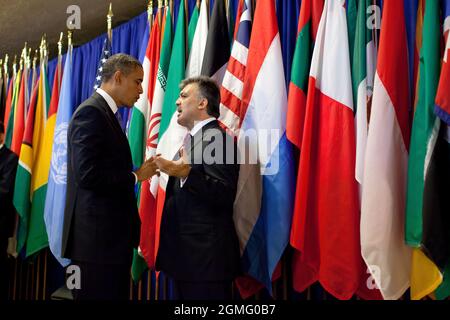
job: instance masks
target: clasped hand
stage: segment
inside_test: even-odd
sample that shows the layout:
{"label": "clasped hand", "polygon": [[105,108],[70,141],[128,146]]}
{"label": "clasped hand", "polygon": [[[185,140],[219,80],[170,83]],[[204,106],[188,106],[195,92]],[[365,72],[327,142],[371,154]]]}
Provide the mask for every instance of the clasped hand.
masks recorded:
{"label": "clasped hand", "polygon": [[182,178],[184,178],[188,176],[191,168],[189,164],[183,148],[180,151],[180,159],[174,161],[168,160],[164,158],[159,154],[146,160],[138,170],[134,171],[138,178],[138,181],[142,181],[146,180],[150,178],[155,174],[159,175],[159,172],[163,172],[171,176]]}
{"label": "clasped hand", "polygon": [[188,160],[183,148],[181,148],[180,153],[180,159],[173,161],[168,160],[163,158],[161,155],[157,155],[155,159],[155,163],[160,171],[172,176],[180,178],[184,178],[188,176],[190,171],[191,167]]}

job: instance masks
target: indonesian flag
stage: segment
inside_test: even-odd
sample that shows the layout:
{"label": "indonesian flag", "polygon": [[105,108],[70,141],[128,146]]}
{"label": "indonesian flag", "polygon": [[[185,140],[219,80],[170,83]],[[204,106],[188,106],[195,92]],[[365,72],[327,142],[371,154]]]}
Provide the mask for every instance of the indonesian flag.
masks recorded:
{"label": "indonesian flag", "polygon": [[361,263],[359,228],[358,188],[354,173],[355,163],[355,134],[351,76],[345,4],[344,0],[326,0],[321,18],[311,64],[304,126],[291,239],[291,245],[301,253],[294,256],[293,267],[293,283],[295,290],[302,291],[318,280],[329,293],[340,299],[350,299],[359,287]]}
{"label": "indonesian flag", "polygon": [[364,173],[364,186],[362,192],[361,225],[361,246],[363,257],[366,262],[377,285],[385,299],[397,299],[401,297],[410,285],[411,249],[404,243],[404,222],[409,142],[410,134],[408,109],[410,104],[406,33],[403,1],[393,0],[384,1],[377,70],[375,75],[373,99],[370,123],[368,132]]}

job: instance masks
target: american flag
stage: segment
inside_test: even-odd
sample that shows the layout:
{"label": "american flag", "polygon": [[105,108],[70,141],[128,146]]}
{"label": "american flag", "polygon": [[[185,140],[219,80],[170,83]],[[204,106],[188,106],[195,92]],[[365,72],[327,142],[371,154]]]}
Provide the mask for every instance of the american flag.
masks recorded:
{"label": "american flag", "polygon": [[111,56],[111,40],[107,37],[106,37],[103,45],[101,58],[100,58],[96,75],[94,86],[94,90],[97,90],[100,86],[102,81],[101,80],[103,65],[107,59]]}
{"label": "american flag", "polygon": [[236,136],[240,125],[240,108],[242,97],[244,75],[247,63],[248,50],[250,39],[252,22],[251,19],[251,0],[239,0],[238,16],[239,20],[236,30],[231,54],[222,84],[221,91],[221,95],[220,114],[219,121],[229,129]]}

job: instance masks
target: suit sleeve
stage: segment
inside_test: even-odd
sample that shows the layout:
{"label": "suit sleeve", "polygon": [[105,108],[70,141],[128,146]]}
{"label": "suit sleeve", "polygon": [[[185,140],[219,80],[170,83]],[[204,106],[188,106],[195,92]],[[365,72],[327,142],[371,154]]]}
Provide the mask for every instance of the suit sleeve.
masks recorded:
{"label": "suit sleeve", "polygon": [[234,202],[236,194],[239,169],[237,162],[236,157],[233,157],[234,161],[233,163],[226,163],[226,152],[234,152],[235,156],[237,152],[236,144],[231,142],[232,150],[226,150],[225,146],[221,163],[221,164],[216,163],[208,164],[204,162],[200,165],[193,165],[183,187],[205,196],[205,198],[210,199],[219,205],[224,206]]}
{"label": "suit sleeve", "polygon": [[110,130],[108,130],[105,116],[102,111],[94,107],[86,107],[77,112],[72,120],[72,126],[69,132],[69,142],[71,146],[70,158],[75,180],[80,187],[87,189],[101,189],[116,190],[125,186],[134,185],[135,178],[131,171],[122,170],[110,159],[108,159],[104,152],[106,144],[111,143],[108,139],[113,139],[107,135]]}

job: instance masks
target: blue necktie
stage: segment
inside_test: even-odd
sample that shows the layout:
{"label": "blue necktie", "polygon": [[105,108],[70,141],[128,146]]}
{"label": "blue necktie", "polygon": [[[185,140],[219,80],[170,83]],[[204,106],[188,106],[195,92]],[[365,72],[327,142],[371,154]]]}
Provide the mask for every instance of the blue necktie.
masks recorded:
{"label": "blue necktie", "polygon": [[123,123],[121,115],[119,111],[116,111],[115,114],[116,117],[123,132],[125,133],[125,131],[123,127]]}

